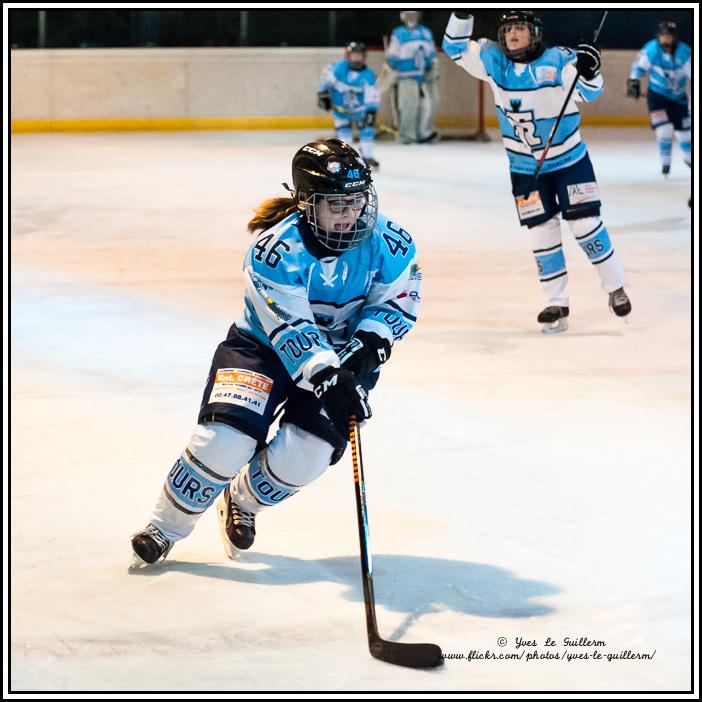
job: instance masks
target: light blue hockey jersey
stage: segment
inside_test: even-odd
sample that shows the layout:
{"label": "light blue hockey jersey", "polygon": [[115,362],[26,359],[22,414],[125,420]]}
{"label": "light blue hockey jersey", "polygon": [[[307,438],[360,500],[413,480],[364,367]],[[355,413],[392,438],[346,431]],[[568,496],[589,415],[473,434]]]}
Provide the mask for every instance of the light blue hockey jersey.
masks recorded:
{"label": "light blue hockey jersey", "polygon": [[658,39],[653,39],[644,45],[631,67],[630,79],[639,79],[648,74],[648,89],[663,96],[672,101],[676,102],[687,103],[687,85],[691,78],[691,48],[683,42],[678,42],[674,52],[670,53],[663,49]]}
{"label": "light blue hockey jersey", "polygon": [[351,70],[348,60],[343,59],[325,67],[322,73],[320,81],[320,91],[329,91],[331,98],[332,108],[338,117],[349,117],[360,120],[368,110],[378,110],[380,105],[380,94],[376,86],[376,74],[368,67],[360,71]]}
{"label": "light blue hockey jersey", "polygon": [[296,212],[259,235],[248,251],[244,261],[245,295],[245,311],[237,326],[275,350],[292,378],[303,389],[313,389],[308,379],[325,366],[340,366],[337,353],[358,329],[375,332],[392,343],[403,338],[416,322],[420,299],[421,273],[412,236],[380,213],[372,236],[360,245],[337,256],[318,259],[304,245],[299,216]]}
{"label": "light blue hockey jersey", "polygon": [[409,29],[403,25],[393,30],[386,55],[386,60],[389,66],[398,73],[396,77],[400,80],[413,79],[421,83],[425,82],[425,74],[429,69],[437,56],[437,52],[432,33],[428,28],[422,25],[418,25],[413,29]]}
{"label": "light blue hockey jersey", "polygon": [[[526,174],[533,173],[547,143],[561,108],[577,74],[575,50],[564,47],[548,48],[539,58],[529,63],[515,63],[507,58],[497,43],[486,39],[472,40],[470,34],[473,19],[461,20],[452,15],[444,35],[443,49],[450,58],[473,76],[488,83],[493,91],[499,124],[511,171]],[[595,101],[604,91],[602,74],[588,81],[580,77],[566,108],[563,117],[541,169],[544,174],[570,166],[585,156],[587,150],[579,132],[580,116],[576,103]]]}

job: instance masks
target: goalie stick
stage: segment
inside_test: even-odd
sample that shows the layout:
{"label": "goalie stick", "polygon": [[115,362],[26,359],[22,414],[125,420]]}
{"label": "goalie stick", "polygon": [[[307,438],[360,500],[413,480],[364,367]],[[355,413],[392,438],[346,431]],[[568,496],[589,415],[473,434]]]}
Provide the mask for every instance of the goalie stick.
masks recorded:
{"label": "goalie stick", "polygon": [[440,646],[428,643],[403,643],[384,640],[379,636],[376,619],[368,520],[365,498],[365,490],[359,426],[355,418],[351,418],[349,426],[349,440],[351,445],[361,556],[361,562],[368,642],[371,655],[377,659],[391,664],[414,668],[431,668],[444,664]]}

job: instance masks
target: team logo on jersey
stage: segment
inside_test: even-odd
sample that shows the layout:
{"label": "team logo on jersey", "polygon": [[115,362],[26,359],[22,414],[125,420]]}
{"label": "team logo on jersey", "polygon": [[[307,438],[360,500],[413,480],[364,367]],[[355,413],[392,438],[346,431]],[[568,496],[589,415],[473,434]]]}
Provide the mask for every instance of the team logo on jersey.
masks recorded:
{"label": "team logo on jersey", "polygon": [[513,111],[504,110],[504,114],[513,126],[515,137],[530,149],[535,146],[542,145],[542,140],[536,132],[535,116],[533,110],[529,110],[521,111],[518,109],[521,105],[521,100],[510,100]]}

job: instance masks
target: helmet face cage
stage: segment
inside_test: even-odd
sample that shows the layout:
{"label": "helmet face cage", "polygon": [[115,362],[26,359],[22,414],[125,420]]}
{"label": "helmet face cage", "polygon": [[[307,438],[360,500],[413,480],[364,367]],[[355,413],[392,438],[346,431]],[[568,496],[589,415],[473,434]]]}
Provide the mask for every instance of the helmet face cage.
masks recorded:
{"label": "helmet face cage", "polygon": [[[321,244],[332,251],[344,251],[358,246],[372,235],[377,220],[378,210],[377,194],[372,184],[366,190],[349,193],[328,193],[314,192],[307,194],[302,192],[298,193],[298,204],[305,214],[314,234]],[[326,209],[326,217],[342,214],[350,208],[356,217],[353,224],[347,229],[329,230],[323,227],[320,221],[320,209]]]}
{"label": "helmet face cage", "polygon": [[418,11],[402,11],[400,14],[400,19],[403,24],[409,29],[413,29],[419,24],[421,17],[421,13]]}
{"label": "helmet face cage", "polygon": [[302,147],[294,157],[292,166],[295,195],[299,208],[304,214],[316,238],[325,246],[334,251],[343,251],[359,245],[372,235],[378,217],[377,196],[372,184],[371,170],[355,149],[339,139],[334,138],[310,143]]}
{"label": "helmet face cage", "polygon": [[[500,20],[500,24],[498,30],[498,41],[503,52],[510,60],[517,61],[529,60],[538,53],[542,42],[542,28],[540,19],[530,12],[522,11],[515,11],[503,15]],[[516,50],[510,50],[507,45],[506,38],[507,30],[511,27],[517,25],[526,25],[530,33],[530,40],[527,46]]]}

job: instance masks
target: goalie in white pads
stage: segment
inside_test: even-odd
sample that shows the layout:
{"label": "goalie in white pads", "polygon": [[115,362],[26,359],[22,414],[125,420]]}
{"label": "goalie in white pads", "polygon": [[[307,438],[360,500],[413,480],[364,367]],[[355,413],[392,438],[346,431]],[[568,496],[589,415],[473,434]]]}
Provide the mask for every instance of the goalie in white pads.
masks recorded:
{"label": "goalie in white pads", "polygon": [[[489,83],[494,95],[503,142],[508,155],[512,187],[520,223],[529,229],[540,282],[549,304],[537,317],[546,333],[566,330],[569,313],[566,263],[562,248],[561,217],[567,222],[571,231],[599,275],[602,287],[608,294],[610,307],[617,316],[624,317],[631,312],[631,304],[624,289],[625,275],[600,216],[599,192],[591,162],[579,130],[580,119],[576,102],[596,100],[603,91],[599,50],[591,44],[580,44],[576,50],[563,47],[547,48],[543,42],[541,21],[533,12],[519,10],[502,14],[498,31],[498,42],[472,39],[473,17],[466,11],[456,11],[450,18],[443,41],[444,52],[458,65],[477,78]],[[569,89],[576,77],[578,81],[537,180],[533,176]]]}
{"label": "goalie in white pads", "polygon": [[[256,514],[289,498],[339,460],[346,446],[350,416],[361,422],[371,416],[367,395],[378,381],[381,365],[389,359],[394,342],[402,339],[417,321],[421,277],[412,236],[398,224],[379,212],[369,167],[352,147],[336,138],[304,145],[293,158],[293,197],[274,198],[261,203],[247,229],[259,234],[244,258],[245,287],[244,314],[231,326],[227,338],[216,349],[193,437],[171,469],[148,525],[131,538],[135,565],[153,564],[167,555],[174,542],[189,535],[202,513],[216,502],[225,549],[231,558],[237,549],[248,549],[254,541]],[[279,407],[284,407],[277,434],[268,442],[268,433]]]}

